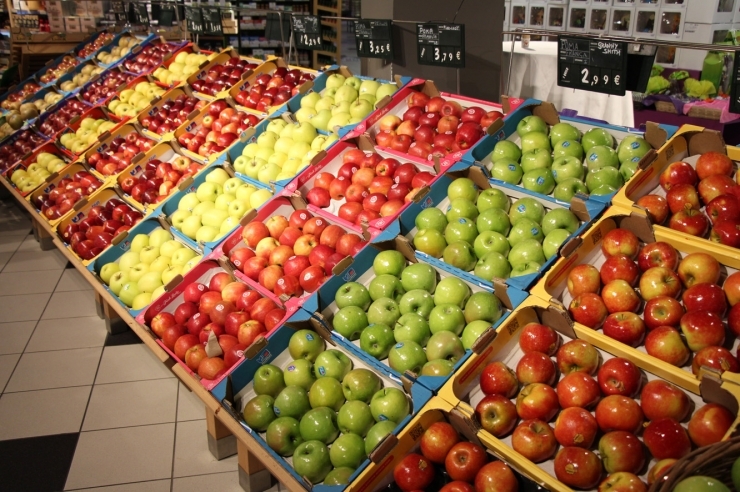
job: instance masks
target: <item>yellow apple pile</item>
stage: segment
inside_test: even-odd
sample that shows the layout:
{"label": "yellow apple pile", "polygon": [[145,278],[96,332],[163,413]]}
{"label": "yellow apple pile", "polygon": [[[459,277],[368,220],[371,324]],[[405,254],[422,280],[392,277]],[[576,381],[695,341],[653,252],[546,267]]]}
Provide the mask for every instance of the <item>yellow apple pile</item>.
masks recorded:
{"label": "yellow apple pile", "polygon": [[108,120],[91,118],[87,117],[82,120],[77,131],[63,134],[60,138],[60,143],[66,148],[76,154],[80,154],[96,141],[101,134],[114,128],[116,124]]}
{"label": "yellow apple pile", "polygon": [[121,91],[120,95],[109,102],[107,108],[118,117],[135,117],[142,111],[149,107],[151,101],[157,97],[161,97],[166,91],[154,83],[148,82],[140,82],[132,89],[126,89]]}
{"label": "yellow apple pile", "polygon": [[27,169],[18,169],[11,175],[11,180],[16,187],[24,193],[31,192],[43,183],[52,173],[61,171],[67,164],[64,160],[53,154],[44,152],[40,152],[37,156],[36,161],[28,166]]}
{"label": "yellow apple pile", "polygon": [[126,36],[120,38],[118,42],[118,46],[113,47],[110,52],[100,52],[96,57],[98,61],[107,65],[114,63],[130,53],[131,49],[141,42],[135,37]]}
{"label": "yellow apple pile", "polygon": [[73,91],[89,82],[91,78],[97,74],[102,73],[104,69],[91,63],[82,67],[80,72],[73,76],[72,80],[65,81],[60,86],[60,90],[67,92]]}
{"label": "yellow apple pile", "polygon": [[153,76],[161,82],[168,85],[172,85],[183,81],[193,74],[197,72],[200,65],[208,59],[206,55],[199,53],[189,53],[181,52],[176,55],[175,59],[168,68],[160,67],[153,72]]}

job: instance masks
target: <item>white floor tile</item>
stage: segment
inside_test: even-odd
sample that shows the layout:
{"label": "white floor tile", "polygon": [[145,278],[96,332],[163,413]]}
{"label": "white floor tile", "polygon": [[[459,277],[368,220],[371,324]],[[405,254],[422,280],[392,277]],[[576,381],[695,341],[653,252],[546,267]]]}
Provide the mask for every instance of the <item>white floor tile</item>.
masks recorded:
{"label": "white floor tile", "polygon": [[17,251],[10,260],[2,272],[15,272],[60,270],[64,269],[67,262],[66,258],[56,249],[48,251]]}
{"label": "white floor tile", "polygon": [[241,492],[242,490],[239,484],[239,479],[237,470],[232,472],[220,473],[180,478],[173,479],[172,488],[172,492],[199,492],[205,490],[217,490],[220,492]]}
{"label": "white floor tile", "polygon": [[40,318],[51,296],[50,292],[41,294],[35,294],[4,296],[0,297],[0,323],[14,322],[19,321],[35,321]]}
{"label": "white floor tile", "polygon": [[107,333],[105,321],[96,316],[91,317],[54,319],[39,321],[28,345],[25,352],[38,352],[81,348],[100,347],[104,345]]}
{"label": "white floor tile", "polygon": [[175,443],[175,454],[173,478],[233,471],[237,469],[237,455],[219,461],[215,459],[208,449],[206,421],[205,419],[196,421],[178,422]]}
{"label": "white floor tile", "polygon": [[8,235],[8,236],[0,234],[0,253],[14,253],[22,243],[24,239],[23,237],[15,235]]}
{"label": "white floor tile", "polygon": [[5,387],[8,381],[13,373],[21,354],[14,354],[10,355],[4,355],[0,356],[0,389]]}
{"label": "white floor tile", "polygon": [[66,350],[23,354],[6,388],[6,392],[28,391],[55,388],[92,385],[94,380],[100,358],[101,348]]}
{"label": "white floor tile", "polygon": [[84,431],[136,426],[174,422],[176,415],[177,393],[177,381],[169,379],[108,384],[99,384],[94,387],[82,429]]}
{"label": "white floor tile", "polygon": [[24,239],[20,246],[19,245],[18,251],[33,251],[42,252],[41,248],[39,243],[33,235],[27,235]]}
{"label": "white floor tile", "polygon": [[97,315],[93,291],[89,290],[79,290],[81,291],[61,292],[55,292],[50,299],[47,307],[42,315],[42,319],[48,319],[71,318],[95,316]]}
{"label": "white floor tile", "polygon": [[177,417],[178,422],[182,421],[197,420],[205,419],[205,406],[203,401],[194,393],[187,388],[184,384],[180,383],[179,386],[178,400]]}
{"label": "white floor tile", "polygon": [[66,268],[64,271],[58,285],[55,290],[55,292],[60,292],[84,290],[93,290],[93,287],[89,283],[76,268]]}
{"label": "white floor tile", "polygon": [[155,425],[98,431],[81,432],[65,488],[66,490],[89,487],[97,487],[116,484],[166,479],[170,478],[172,463],[173,444],[175,425],[170,424]]}
{"label": "white floor tile", "polygon": [[74,489],[77,490],[84,490],[84,492],[170,492],[171,488],[171,480],[167,479],[165,480],[150,481],[116,485],[103,487],[99,487],[80,489]]}
{"label": "white floor tile", "polygon": [[105,347],[95,383],[97,384],[170,378],[175,378],[174,374],[157,358],[153,354],[144,344],[129,345]]}
{"label": "white floor tile", "polygon": [[0,440],[16,439],[29,437],[79,432],[91,390],[90,385],[81,387],[65,388],[15,393],[7,393],[0,397]]}
{"label": "white floor tile", "polygon": [[0,355],[11,354],[19,354],[23,352],[32,334],[37,323],[36,321],[22,321],[24,322],[6,323],[0,323]]}
{"label": "white floor tile", "polygon": [[62,270],[51,270],[49,271],[11,272],[0,274],[0,296],[8,296],[26,294],[49,293],[54,292],[56,286],[61,276]]}
{"label": "white floor tile", "polygon": [[14,253],[10,252],[6,253],[0,253],[0,269],[3,269],[6,265]]}

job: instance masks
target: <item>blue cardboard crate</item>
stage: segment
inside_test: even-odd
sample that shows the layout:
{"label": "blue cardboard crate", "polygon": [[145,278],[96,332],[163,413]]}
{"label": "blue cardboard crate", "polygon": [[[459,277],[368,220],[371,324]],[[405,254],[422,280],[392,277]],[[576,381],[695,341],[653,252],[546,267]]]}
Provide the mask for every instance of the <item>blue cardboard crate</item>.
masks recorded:
{"label": "blue cardboard crate", "polygon": [[[372,358],[366,358],[363,354],[350,351],[332,334],[327,333],[325,329],[309,318],[308,313],[299,311],[266,339],[258,340],[245,351],[245,357],[233,371],[215,387],[211,390],[211,394],[221,403],[223,407],[255,440],[271,457],[279,463],[300,483],[304,483],[303,478],[296,473],[292,466],[292,458],[280,456],[267,445],[264,432],[259,432],[250,428],[243,419],[243,408],[250,399],[255,396],[252,380],[258,368],[269,363],[284,369],[289,366],[292,359],[287,349],[291,336],[299,329],[315,329],[315,336],[324,338],[327,349],[337,349],[346,354],[353,362],[353,368],[362,368],[371,370],[379,376],[384,388],[396,388],[405,392],[411,403],[411,412],[396,427],[392,433],[393,437],[397,437],[406,426],[422,409],[433,395],[429,390],[417,382],[402,380]],[[320,484],[312,484],[311,490],[315,492],[338,492],[346,489],[346,485],[328,486]],[[349,484],[371,463],[367,457],[350,477]]]}

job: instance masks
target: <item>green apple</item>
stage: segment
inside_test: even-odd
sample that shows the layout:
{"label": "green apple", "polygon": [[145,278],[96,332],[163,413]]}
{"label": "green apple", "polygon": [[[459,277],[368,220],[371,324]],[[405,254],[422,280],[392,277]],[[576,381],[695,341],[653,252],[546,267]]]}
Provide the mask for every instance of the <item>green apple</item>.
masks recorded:
{"label": "green apple", "polygon": [[368,289],[370,296],[373,301],[383,298],[390,298],[399,301],[406,292],[402,285],[401,280],[395,276],[387,274],[376,276],[370,283]]}
{"label": "green apple", "polygon": [[474,275],[490,282],[495,278],[505,279],[509,277],[511,269],[511,267],[506,257],[501,253],[495,251],[491,251],[482,256],[477,263],[474,270]]}
{"label": "green apple", "polygon": [[285,381],[283,378],[283,371],[278,367],[271,364],[266,364],[256,369],[252,379],[254,386],[254,392],[260,395],[269,395],[275,398],[285,387]]}
{"label": "green apple", "polygon": [[362,80],[359,86],[358,90],[359,94],[370,94],[375,95],[380,87],[381,86],[380,82],[373,80]]}
{"label": "green apple", "polygon": [[101,268],[99,275],[101,279],[106,285],[110,285],[111,277],[116,273],[120,271],[119,263],[108,263]]}
{"label": "green apple", "polygon": [[[362,437],[352,433],[342,434],[334,443],[330,449],[330,457],[332,465],[337,468],[357,469],[366,458],[365,447],[365,443]],[[326,479],[323,483],[326,484]]]}
{"label": "green apple", "polygon": [[128,272],[120,271],[115,273],[111,276],[110,281],[109,287],[112,292],[117,296],[118,296],[124,286],[130,282],[130,278]]}
{"label": "green apple", "polygon": [[368,455],[389,435],[393,433],[398,423],[388,420],[376,422],[369,430],[365,438],[364,446],[366,454]]}
{"label": "green apple", "polygon": [[491,170],[491,178],[510,184],[517,184],[520,182],[523,175],[523,171],[520,165],[516,162],[504,159],[502,159],[493,163]]}
{"label": "green apple", "polygon": [[452,373],[454,367],[453,363],[447,360],[443,359],[436,359],[438,360],[429,361],[423,366],[420,374],[423,376],[446,376]]}
{"label": "green apple", "polygon": [[475,221],[467,218],[459,218],[454,221],[449,222],[445,230],[445,239],[449,245],[450,244],[459,241],[465,241],[472,245],[478,234],[478,230]]}
{"label": "green apple", "polygon": [[139,253],[140,262],[149,265],[160,256],[160,248],[153,246],[145,246]]}
{"label": "green apple", "polygon": [[135,297],[142,293],[138,287],[137,282],[131,281],[122,286],[120,292],[117,294],[120,300],[128,307],[132,307]]}
{"label": "green apple", "polygon": [[612,148],[614,147],[614,138],[607,130],[600,128],[592,128],[585,133],[581,139],[581,143],[586,153],[588,153],[592,147],[603,145]]}
{"label": "green apple", "polygon": [[429,325],[432,335],[442,331],[448,331],[460,335],[465,325],[465,319],[463,311],[459,305],[453,304],[439,304],[431,311],[429,318]]}
{"label": "green apple", "polygon": [[289,343],[289,353],[294,360],[301,358],[314,362],[319,354],[324,350],[325,344],[323,339],[317,334],[310,330],[303,329],[298,331],[291,336]]}
{"label": "green apple", "polygon": [[554,190],[555,184],[551,169],[535,169],[524,174],[522,178],[522,186],[527,190],[546,195],[549,195]]}
{"label": "green apple", "polygon": [[138,234],[131,240],[130,251],[139,252],[143,249],[149,245],[149,236],[145,234]]}
{"label": "green apple", "polygon": [[406,259],[401,252],[394,250],[387,250],[385,251],[379,252],[373,261],[373,269],[376,276],[385,275],[392,275],[400,278],[401,273],[406,265]]}
{"label": "green apple", "polygon": [[514,225],[522,218],[527,218],[538,224],[541,222],[545,214],[544,206],[536,199],[529,197],[524,197],[515,201],[509,211],[509,216],[511,224]]}
{"label": "green apple", "polygon": [[277,416],[282,417],[292,417],[299,420],[310,408],[310,403],[308,399],[307,391],[303,388],[299,386],[291,386],[289,385],[281,391],[275,399],[274,406],[274,411]]}
{"label": "green apple", "polygon": [[474,268],[477,261],[472,245],[466,241],[457,241],[448,245],[443,252],[443,258],[444,262],[456,268],[466,271],[472,271]]}
{"label": "green apple", "polygon": [[[233,195],[228,193],[223,194],[218,196],[215,201],[214,206],[217,210],[227,211],[230,203],[234,201],[237,198]],[[233,179],[238,179],[237,177]]]}
{"label": "green apple", "polygon": [[201,227],[201,216],[197,215],[190,215],[182,224],[181,231],[189,238],[195,240],[198,231]]}
{"label": "green apple", "polygon": [[474,202],[478,195],[477,187],[471,179],[467,178],[457,178],[448,185],[448,196],[451,201],[457,198],[464,198],[470,201]]}
{"label": "green apple", "polygon": [[589,172],[592,172],[607,166],[618,168],[619,166],[619,162],[615,151],[611,147],[603,146],[595,146],[590,149],[586,156],[585,161]]}
{"label": "green apple", "polygon": [[142,292],[133,299],[131,307],[134,310],[140,310],[151,304],[152,298],[152,293],[146,292]]}
{"label": "green apple", "polygon": [[268,446],[278,454],[285,457],[293,455],[297,447],[304,442],[300,434],[300,425],[297,419],[290,417],[279,417],[271,422],[268,427],[266,433],[265,440]]}
{"label": "green apple", "polygon": [[165,243],[173,239],[173,235],[168,231],[162,228],[158,228],[150,232],[148,244],[149,246],[160,247]]}
{"label": "green apple", "polygon": [[316,378],[314,374],[313,366],[311,362],[305,359],[296,359],[289,364],[283,374],[283,376],[286,386],[298,386],[302,388],[306,391],[309,391]]}
{"label": "green apple", "polygon": [[525,174],[529,171],[542,168],[551,168],[553,160],[550,152],[546,149],[535,149],[522,155],[520,163],[521,169]]}
{"label": "green apple", "polygon": [[620,142],[617,148],[617,152],[620,163],[633,162],[637,163],[651,148],[651,147],[644,138],[632,135],[628,135]]}
{"label": "green apple", "polygon": [[529,239],[534,239],[541,243],[544,239],[544,234],[541,227],[533,221],[527,218],[521,218],[512,228],[507,238],[510,245],[513,247],[520,242]]}
{"label": "green apple", "polygon": [[149,266],[150,273],[155,272],[161,275],[166,269],[170,267],[171,258],[166,256],[160,256],[152,262]]}
{"label": "green apple", "polygon": [[517,134],[521,137],[529,133],[534,132],[541,132],[546,134],[548,130],[548,127],[545,121],[539,116],[531,115],[523,118],[517,125]]}
{"label": "green apple", "polygon": [[357,306],[347,306],[340,309],[334,316],[332,320],[332,324],[335,331],[350,341],[359,339],[361,333],[369,324],[368,317],[363,309]]}
{"label": "green apple", "polygon": [[536,149],[541,149],[549,152],[551,151],[551,147],[549,139],[546,133],[538,132],[529,132],[521,138],[521,149],[523,155]]}
{"label": "green apple", "polygon": [[734,486],[736,490],[740,490],[740,457],[734,461],[731,470],[731,475]]}
{"label": "green apple", "polygon": [[[339,409],[337,420],[339,428],[342,433],[352,433],[362,437],[366,436],[368,432],[375,422],[368,402],[357,400],[349,400]],[[372,394],[368,400],[372,400]]]}
{"label": "green apple", "polygon": [[573,197],[578,194],[588,195],[588,189],[584,183],[578,178],[567,178],[559,183],[555,188],[553,195],[555,199],[568,203],[570,203]]}
{"label": "green apple", "polygon": [[360,347],[362,350],[378,360],[382,360],[387,358],[389,351],[395,342],[394,335],[394,331],[388,326],[384,324],[374,324],[367,327],[362,333],[360,337]]}
{"label": "green apple", "polygon": [[503,191],[497,188],[487,188],[480,193],[476,202],[476,206],[481,214],[492,208],[500,209],[508,213],[510,206],[510,199]]}
{"label": "green apple", "polygon": [[490,155],[490,158],[492,162],[503,160],[518,162],[522,155],[521,150],[517,144],[508,140],[503,140],[496,143],[493,150]]}
{"label": "green apple", "polygon": [[450,331],[441,331],[432,335],[426,347],[427,359],[432,360],[444,359],[454,363],[460,360],[465,354],[465,350],[458,335]]}
{"label": "green apple", "polygon": [[464,311],[465,322],[470,323],[474,321],[481,320],[486,321],[490,323],[494,323],[500,319],[503,314],[503,307],[501,302],[493,293],[487,292],[477,292],[472,295],[466,304]]}
{"label": "green apple", "polygon": [[554,179],[559,184],[569,178],[575,178],[582,180],[586,174],[581,159],[574,157],[558,157],[553,162],[552,168],[551,168]]}
{"label": "green apple", "polygon": [[202,182],[196,190],[196,195],[198,199],[201,203],[206,201],[215,202],[216,198],[221,194],[221,187],[217,183],[207,182]]}
{"label": "green apple", "polygon": [[331,349],[325,351],[318,355],[314,364],[314,374],[316,378],[331,377],[341,382],[346,375],[352,368],[353,364],[347,355],[340,351],[335,349]]}
{"label": "green apple", "polygon": [[[345,76],[339,73],[333,73],[327,77],[325,85],[326,88],[333,88],[337,89],[343,85],[344,85],[346,79]],[[320,98],[319,94],[313,92],[303,97],[301,101],[301,107],[314,107],[315,104]],[[319,96],[314,98],[310,101],[306,102],[305,106],[303,101],[311,95]]]}
{"label": "green apple", "polygon": [[385,388],[378,391],[371,399],[370,408],[375,421],[379,422],[387,420],[394,422],[400,422],[408,416],[410,411],[410,405],[409,400],[402,390],[395,388]]}
{"label": "green apple", "polygon": [[435,207],[430,207],[421,211],[415,218],[415,226],[419,231],[431,229],[436,230],[440,232],[444,232],[444,230],[447,225],[447,220],[445,214],[439,209]]}
{"label": "green apple", "polygon": [[604,184],[599,186],[592,190],[590,194],[594,196],[602,196],[614,194],[618,191],[618,188],[608,184]]}
{"label": "green apple", "polygon": [[335,441],[339,435],[339,430],[337,424],[337,415],[335,411],[327,407],[318,407],[310,410],[301,417],[299,424],[300,433],[302,438],[307,441],[312,441],[314,440],[322,442],[327,445]]}
{"label": "green apple", "polygon": [[258,395],[251,399],[246,405],[243,411],[244,420],[249,427],[259,432],[263,432],[267,430],[269,424],[277,418],[274,412],[274,398],[269,395]]}
{"label": "green apple", "polygon": [[580,226],[580,221],[570,210],[563,208],[554,208],[546,213],[542,221],[541,225],[543,233],[547,236],[553,229],[567,229],[572,235]]}
{"label": "green apple", "polygon": [[373,394],[381,388],[381,379],[374,373],[368,369],[358,368],[350,371],[345,377],[342,382],[342,387],[345,398],[349,401],[359,400],[368,403]]}
{"label": "green apple", "polygon": [[[586,185],[591,194],[598,194],[594,191],[603,186],[607,186],[615,191],[619,189],[624,183],[622,176],[617,168],[609,166],[588,173],[586,177]],[[608,193],[600,193],[604,195]]]}
{"label": "green apple", "polygon": [[431,333],[427,320],[419,314],[413,313],[407,313],[399,318],[392,333],[395,342],[412,341],[422,346],[426,345]]}
{"label": "green apple", "polygon": [[161,255],[171,258],[177,250],[184,248],[184,245],[176,240],[172,239],[166,241],[159,246]]}
{"label": "green apple", "polygon": [[730,492],[730,489],[721,481],[716,478],[708,476],[697,475],[683,479],[673,488],[673,492]]}
{"label": "green apple", "polygon": [[382,99],[395,93],[399,89],[396,85],[392,83],[388,83],[386,84],[382,84],[378,89],[376,93],[376,97],[377,101],[381,101]]}
{"label": "green apple", "polygon": [[434,297],[428,291],[421,289],[415,289],[409,291],[403,295],[399,303],[399,309],[402,316],[409,313],[414,313],[425,318],[429,316],[429,314],[434,306]]}
{"label": "green apple", "polygon": [[582,160],[584,155],[583,149],[580,143],[574,140],[564,140],[559,142],[553,146],[553,158],[568,157],[573,157]]}
{"label": "green apple", "polygon": [[558,142],[565,140],[580,141],[581,137],[581,132],[571,124],[563,122],[561,122],[552,126],[550,130],[550,138],[552,146],[555,147]]}
{"label": "green apple", "polygon": [[151,293],[159,287],[163,285],[161,278],[161,273],[158,271],[150,271],[140,278],[137,284],[139,290],[144,293]]}
{"label": "green apple", "polygon": [[317,484],[323,481],[332,468],[329,449],[323,442],[313,440],[304,442],[296,448],[292,459],[293,463],[293,467],[298,475],[309,480],[311,484]]}
{"label": "green apple", "polygon": [[399,305],[395,300],[388,298],[380,298],[372,303],[367,312],[367,324],[384,324],[390,326],[394,326],[396,322],[401,315]]}
{"label": "green apple", "polygon": [[466,218],[474,221],[478,216],[479,212],[474,202],[465,198],[456,198],[451,200],[446,214],[446,218],[449,224],[461,218]]}
{"label": "green apple", "polygon": [[176,265],[171,265],[163,271],[161,275],[162,279],[162,283],[166,286],[168,284],[176,277],[183,274],[183,267]]}
{"label": "green apple", "polygon": [[348,282],[341,286],[337,291],[335,295],[335,302],[340,309],[350,306],[355,306],[365,310],[369,307],[372,301],[369,292],[365,286],[356,282]]}
{"label": "green apple", "polygon": [[531,262],[525,263],[518,264],[513,268],[511,273],[510,278],[514,278],[520,276],[526,275],[535,274],[539,272],[541,268],[541,263],[535,262]]}
{"label": "green apple", "polygon": [[509,262],[514,269],[518,265],[526,263],[534,262],[542,264],[546,261],[546,259],[540,242],[535,239],[529,239],[523,241],[512,247],[508,257]]}
{"label": "green apple", "polygon": [[625,182],[629,181],[633,175],[637,172],[637,167],[638,169],[639,162],[629,161],[625,161],[620,165],[619,170]]}
{"label": "green apple", "polygon": [[406,371],[410,371],[417,374],[421,371],[422,366],[427,362],[427,357],[425,351],[417,342],[410,340],[396,343],[389,353],[388,362],[390,367],[396,371],[402,374]]}
{"label": "green apple", "polygon": [[312,408],[325,407],[338,411],[345,402],[345,398],[343,394],[341,384],[334,378],[327,377],[317,379],[312,385],[308,393],[309,401]]}
{"label": "green apple", "polygon": [[455,304],[462,308],[465,304],[470,296],[470,289],[468,285],[457,277],[447,277],[440,280],[435,291],[433,299],[435,305],[446,304]]}
{"label": "green apple", "polygon": [[498,208],[489,208],[480,214],[476,220],[476,227],[479,234],[488,231],[493,231],[503,235],[507,235],[511,227],[509,216],[505,210]]}
{"label": "green apple", "polygon": [[500,233],[495,231],[484,231],[477,237],[473,245],[474,252],[479,261],[488,253],[494,251],[506,256],[511,248],[506,236]]}
{"label": "green apple", "polygon": [[491,323],[483,320],[478,320],[468,323],[464,329],[461,337],[461,341],[464,349],[468,350],[471,349],[476,340],[490,327],[492,326]]}
{"label": "green apple", "polygon": [[572,233],[565,229],[554,229],[548,233],[543,242],[543,252],[546,258],[549,259],[557,254],[562,244],[570,237]]}
{"label": "green apple", "polygon": [[356,88],[345,84],[338,88],[334,96],[335,102],[339,103],[345,101],[350,103],[354,101],[358,98],[358,92]]}
{"label": "green apple", "polygon": [[121,255],[118,262],[119,270],[122,272],[128,272],[132,267],[140,262],[140,256],[139,252],[129,251]]}
{"label": "green apple", "polygon": [[[418,251],[422,252],[436,258],[440,258],[443,254],[444,249],[447,245],[444,234],[436,229],[420,229],[413,239],[414,248]],[[435,208],[432,210],[439,210]],[[445,224],[447,223],[445,218]]]}
{"label": "green apple", "polygon": [[415,263],[406,267],[401,274],[401,283],[404,290],[408,291],[416,289],[423,289],[430,293],[433,293],[436,287],[437,281],[437,275],[435,270],[430,265],[423,263]]}
{"label": "green apple", "polygon": [[172,256],[170,262],[171,266],[183,266],[193,259],[198,255],[192,250],[183,247],[175,251]]}

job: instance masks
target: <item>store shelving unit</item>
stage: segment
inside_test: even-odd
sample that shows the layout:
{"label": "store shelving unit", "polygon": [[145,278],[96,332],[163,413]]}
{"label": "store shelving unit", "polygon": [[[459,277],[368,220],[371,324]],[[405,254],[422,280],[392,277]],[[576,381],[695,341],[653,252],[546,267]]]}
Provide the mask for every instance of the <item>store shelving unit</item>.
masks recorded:
{"label": "store shelving unit", "polygon": [[[342,28],[340,19],[336,18],[325,19],[321,21],[322,38],[323,42],[322,49],[313,51],[313,68],[316,69],[326,65],[340,64],[341,60],[341,50]],[[342,7],[341,0],[314,0],[314,4],[313,11],[314,15],[336,17],[342,17]]]}

